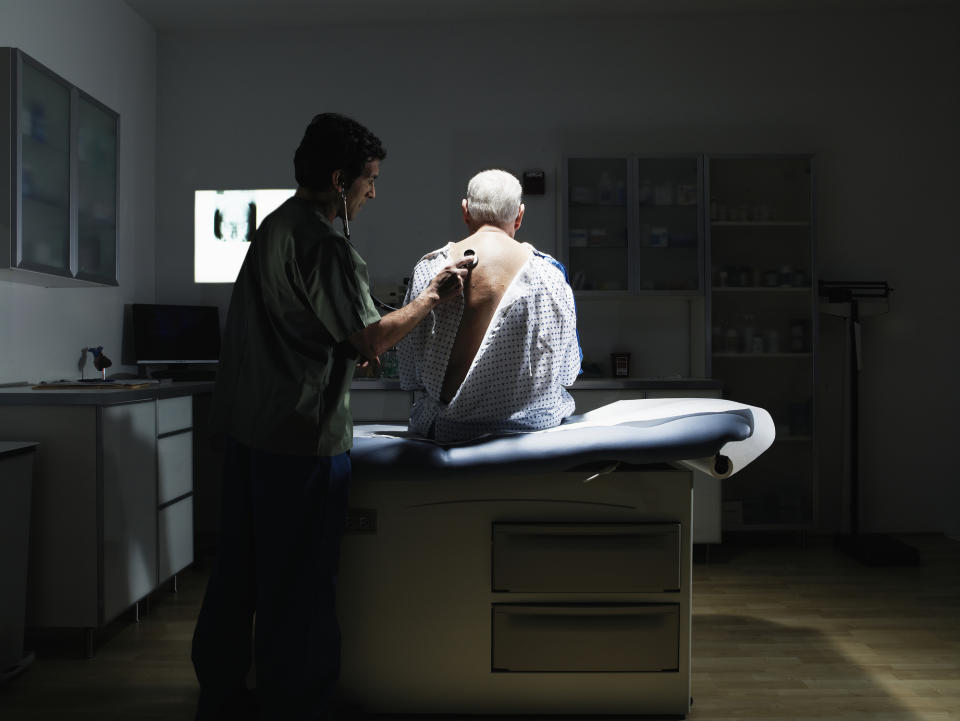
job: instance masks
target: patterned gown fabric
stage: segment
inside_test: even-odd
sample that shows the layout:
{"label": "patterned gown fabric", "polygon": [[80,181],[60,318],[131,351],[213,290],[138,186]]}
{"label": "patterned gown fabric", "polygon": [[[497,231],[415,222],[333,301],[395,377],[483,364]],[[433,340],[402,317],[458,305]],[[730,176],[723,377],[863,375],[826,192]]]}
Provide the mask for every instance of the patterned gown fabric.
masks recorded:
{"label": "patterned gown fabric", "polygon": [[[489,434],[531,431],[554,427],[574,411],[574,401],[564,387],[572,384],[580,371],[581,357],[576,330],[576,316],[573,295],[560,263],[524,243],[531,254],[510,284],[497,309],[464,380],[454,397],[446,404],[439,400],[446,369],[465,305],[462,297],[438,305],[399,346],[401,388],[417,391],[409,420],[409,431],[442,442],[455,442]],[[426,255],[416,264],[405,304],[420,294],[432,278],[450,261],[450,245]]]}

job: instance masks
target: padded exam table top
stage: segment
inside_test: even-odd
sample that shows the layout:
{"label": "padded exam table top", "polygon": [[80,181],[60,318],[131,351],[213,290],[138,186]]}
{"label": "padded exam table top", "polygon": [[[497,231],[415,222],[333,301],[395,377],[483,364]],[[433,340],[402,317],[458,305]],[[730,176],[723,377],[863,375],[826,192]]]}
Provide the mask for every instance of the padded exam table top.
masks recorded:
{"label": "padded exam table top", "polygon": [[767,449],[774,439],[773,421],[765,409],[721,399],[703,398],[621,400],[578,416],[573,416],[557,427],[540,431],[489,436],[454,444],[442,444],[410,434],[403,425],[358,424],[354,428],[354,445],[350,455],[356,472],[387,470],[392,476],[449,471],[471,475],[500,472],[556,472],[590,464],[619,463],[642,465],[673,463],[699,470],[718,478],[726,478],[742,469]]}

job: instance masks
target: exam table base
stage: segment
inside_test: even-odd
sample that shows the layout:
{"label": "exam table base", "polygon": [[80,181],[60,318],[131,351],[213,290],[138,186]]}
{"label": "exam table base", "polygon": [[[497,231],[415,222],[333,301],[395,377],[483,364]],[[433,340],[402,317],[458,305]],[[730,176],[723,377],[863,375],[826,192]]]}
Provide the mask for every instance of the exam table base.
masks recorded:
{"label": "exam table base", "polygon": [[[664,466],[609,473],[584,484],[585,472],[464,477],[433,471],[430,480],[395,480],[384,472],[355,467],[350,499],[351,514],[342,549],[338,604],[343,640],[340,692],[342,707],[372,714],[686,715],[690,708],[691,536],[692,473]],[[496,540],[503,529],[541,527],[600,529],[629,528],[676,529],[671,541],[661,542],[669,555],[666,564],[654,554],[651,569],[636,567],[635,579],[642,587],[652,576],[673,575],[666,588],[612,588],[618,581],[573,580],[566,589],[494,590],[506,563],[493,558],[511,547]],[[608,617],[579,622],[576,613],[619,613],[652,612],[651,620],[628,621],[625,631]],[[550,670],[493,670],[508,655],[522,665],[556,665]],[[514,612],[534,614],[517,637],[510,629]],[[564,553],[570,537],[555,544],[547,538],[546,554]],[[588,550],[597,553],[597,567],[604,567],[603,547]],[[583,563],[584,555],[574,547],[571,563]],[[605,542],[615,556],[621,553],[617,541]],[[571,612],[576,629],[564,626]],[[567,668],[571,665],[586,664],[591,670]]]}

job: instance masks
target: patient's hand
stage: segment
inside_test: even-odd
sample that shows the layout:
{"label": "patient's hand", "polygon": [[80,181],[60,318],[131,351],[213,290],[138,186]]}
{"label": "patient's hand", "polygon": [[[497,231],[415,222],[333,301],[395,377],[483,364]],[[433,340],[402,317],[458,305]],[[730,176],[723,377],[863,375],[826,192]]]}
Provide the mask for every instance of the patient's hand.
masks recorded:
{"label": "patient's hand", "polygon": [[361,356],[357,360],[356,366],[365,372],[365,377],[378,377],[381,372],[381,364],[378,356],[374,356],[371,360]]}

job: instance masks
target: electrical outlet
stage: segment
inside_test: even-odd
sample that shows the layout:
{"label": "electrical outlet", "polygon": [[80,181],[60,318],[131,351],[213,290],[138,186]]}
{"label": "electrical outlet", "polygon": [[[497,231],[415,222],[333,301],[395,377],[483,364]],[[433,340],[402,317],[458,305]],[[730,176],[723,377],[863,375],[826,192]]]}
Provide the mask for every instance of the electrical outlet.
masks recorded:
{"label": "electrical outlet", "polygon": [[377,513],[376,509],[367,509],[349,508],[347,513],[345,533],[368,533],[375,534],[377,531]]}

